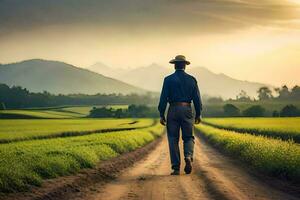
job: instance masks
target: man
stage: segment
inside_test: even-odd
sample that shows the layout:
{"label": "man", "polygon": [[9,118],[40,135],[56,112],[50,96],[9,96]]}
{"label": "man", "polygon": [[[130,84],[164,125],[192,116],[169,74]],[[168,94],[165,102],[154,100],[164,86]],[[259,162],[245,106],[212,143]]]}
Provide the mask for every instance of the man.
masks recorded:
{"label": "man", "polygon": [[[200,117],[202,108],[201,98],[196,79],[185,72],[185,67],[190,64],[183,55],[179,55],[169,62],[175,65],[175,72],[164,79],[160,100],[158,108],[160,115],[160,123],[167,126],[167,131],[171,163],[173,171],[171,175],[180,175],[180,166],[179,133],[181,128],[182,138],[184,142],[184,155],[186,164],[184,170],[186,174],[190,174],[192,170],[192,166],[194,146],[193,123],[199,124],[201,121]],[[192,100],[196,111],[195,118],[193,116],[191,105]],[[165,111],[168,102],[170,104],[167,116],[167,122],[165,118]]]}

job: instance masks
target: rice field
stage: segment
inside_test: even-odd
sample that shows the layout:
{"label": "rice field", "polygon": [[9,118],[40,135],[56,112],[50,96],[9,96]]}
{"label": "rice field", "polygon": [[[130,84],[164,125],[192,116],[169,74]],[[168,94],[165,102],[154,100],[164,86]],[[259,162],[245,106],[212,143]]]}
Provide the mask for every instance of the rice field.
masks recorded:
{"label": "rice field", "polygon": [[[94,106],[61,106],[62,107],[57,107],[35,108],[29,109],[7,110],[0,110],[0,118],[21,119],[33,118],[36,119],[65,119],[82,118],[87,117]],[[110,107],[113,109],[127,109],[129,105],[106,105],[106,107]],[[105,105],[98,105],[100,106],[95,106],[96,107],[101,107]]]}
{"label": "rice field", "polygon": [[287,179],[294,182],[299,183],[300,181],[300,145],[295,143],[291,141],[284,141],[270,138],[262,136],[257,136],[249,134],[238,134],[237,132],[220,129],[210,126],[201,124],[196,127],[205,137],[212,144],[218,148],[234,157],[239,159],[253,168],[265,174],[276,177],[281,178]]}
{"label": "rice field", "polygon": [[0,110],[0,115],[2,115],[9,116],[7,115],[14,116],[11,118],[37,118],[54,119],[73,118],[75,118],[84,117],[85,115],[78,113],[64,112],[57,110],[2,110],[1,112]]}
{"label": "rice field", "polygon": [[89,119],[34,119],[6,120],[0,120],[0,143],[5,143],[14,141],[35,139],[67,136],[88,134],[96,132],[103,132],[121,130],[128,129],[141,128],[150,126],[155,123],[153,119]]}
{"label": "rice field", "polygon": [[[100,162],[117,156],[120,154],[136,149],[152,141],[163,133],[163,127],[158,124],[147,128],[138,129],[127,131],[112,132],[100,134],[93,134],[82,136],[35,140],[3,144],[0,145],[0,192],[11,192],[27,190],[30,185],[40,186],[44,179],[54,178],[60,176],[73,174],[84,168],[91,168]],[[113,121],[102,124],[113,127]],[[121,121],[116,122],[121,124]],[[144,121],[144,125],[147,123]]]}
{"label": "rice field", "polygon": [[60,110],[62,112],[68,112],[78,114],[85,116],[89,115],[90,110],[92,110],[93,106],[78,106],[76,107],[67,107],[59,109],[57,110]]}
{"label": "rice field", "polygon": [[215,127],[220,128],[231,130],[244,133],[249,133],[257,135],[264,135],[270,137],[277,138],[285,140],[292,140],[300,144],[300,117],[297,118],[205,118],[203,122]]}

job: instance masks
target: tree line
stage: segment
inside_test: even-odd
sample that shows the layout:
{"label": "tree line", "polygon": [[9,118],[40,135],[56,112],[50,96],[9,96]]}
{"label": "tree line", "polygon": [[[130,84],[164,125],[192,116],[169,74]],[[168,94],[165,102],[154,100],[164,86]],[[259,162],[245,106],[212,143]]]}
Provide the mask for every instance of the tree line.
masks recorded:
{"label": "tree line", "polygon": [[243,102],[264,101],[272,100],[283,101],[299,101],[300,99],[300,87],[297,85],[291,88],[288,88],[285,84],[284,86],[272,89],[266,86],[262,87],[260,87],[257,91],[257,98],[253,98],[248,95],[246,91],[242,90],[241,90],[239,94],[236,95],[235,99],[231,98],[227,100],[224,100],[220,97],[208,97],[207,100],[208,103],[213,103],[232,102],[236,101],[239,102]]}
{"label": "tree line", "polygon": [[51,94],[47,91],[36,93],[31,92],[26,89],[19,86],[14,86],[10,87],[5,84],[0,84],[0,110],[7,109],[16,109],[38,107],[47,107],[67,105],[96,105],[127,104],[125,105],[134,104],[153,104],[158,101],[157,97],[149,93],[144,95],[130,94],[126,95],[120,94],[97,94],[93,95],[77,94],[63,95],[61,94],[57,95]]}
{"label": "tree line", "polygon": [[110,107],[98,107],[100,108],[94,107],[90,112],[89,117],[96,118],[129,118],[127,117],[133,118],[137,118],[150,117],[155,118],[159,117],[159,115],[156,107],[151,107],[144,105],[138,105],[130,104],[127,109],[123,109],[119,108],[120,109],[114,109]]}
{"label": "tree line", "polygon": [[[268,87],[264,86],[264,87],[259,88],[257,92],[258,96],[257,95],[258,100],[262,101],[267,100],[285,100],[296,101],[300,100],[300,87],[297,85],[293,87],[290,89],[285,85],[281,87],[279,87],[274,89],[274,91]],[[244,91],[242,91],[237,95],[236,100],[244,101],[248,101],[252,99],[247,95],[248,94]],[[275,96],[274,94],[275,92]]]}
{"label": "tree line", "polygon": [[[264,117],[266,112],[265,108],[259,105],[255,105],[251,106],[246,109],[242,111],[236,106],[232,104],[226,104],[223,106],[224,116],[227,117]],[[300,110],[295,106],[291,104],[285,106],[279,111],[275,110],[272,114],[273,117],[299,117],[300,115]]]}

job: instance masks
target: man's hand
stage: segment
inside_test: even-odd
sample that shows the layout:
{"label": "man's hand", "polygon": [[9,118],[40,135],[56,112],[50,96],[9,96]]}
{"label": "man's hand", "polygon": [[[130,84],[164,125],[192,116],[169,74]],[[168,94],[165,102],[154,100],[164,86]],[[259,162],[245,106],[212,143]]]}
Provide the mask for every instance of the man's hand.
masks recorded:
{"label": "man's hand", "polygon": [[164,126],[166,125],[166,119],[163,117],[161,117],[160,120],[160,124]]}
{"label": "man's hand", "polygon": [[200,115],[199,117],[196,117],[195,120],[195,124],[199,124],[201,121]]}

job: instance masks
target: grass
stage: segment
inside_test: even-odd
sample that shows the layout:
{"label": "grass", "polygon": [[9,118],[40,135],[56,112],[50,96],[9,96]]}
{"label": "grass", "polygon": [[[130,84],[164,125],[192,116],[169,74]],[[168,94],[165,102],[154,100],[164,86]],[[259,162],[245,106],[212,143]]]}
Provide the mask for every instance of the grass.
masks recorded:
{"label": "grass", "polygon": [[201,124],[197,126],[197,129],[207,138],[210,143],[229,154],[239,159],[253,167],[254,169],[272,176],[287,179],[294,182],[299,183],[300,179],[300,145],[289,141],[285,141],[274,139],[269,138],[262,136],[256,136],[248,134],[238,134],[235,132],[216,128],[206,125]]}
{"label": "grass", "polygon": [[21,120],[0,120],[0,143],[4,143],[22,140],[38,139],[43,138],[59,137],[76,135],[80,135],[97,132],[103,132],[107,131],[127,129],[140,128],[152,125],[155,121],[152,119],[34,119],[36,120],[28,119],[23,119]]}
{"label": "grass", "polygon": [[43,179],[47,179],[65,175],[73,174],[84,168],[91,168],[101,161],[109,159],[143,146],[152,141],[163,133],[163,127],[158,124],[148,128],[127,131],[98,134],[94,134],[83,136],[51,139],[26,141],[15,143],[4,144],[0,145],[0,192],[7,192],[24,191],[28,189],[30,185],[40,186]]}
{"label": "grass", "polygon": [[75,118],[84,117],[85,115],[78,113],[65,112],[58,110],[29,110],[25,109],[27,110],[4,110],[0,111],[0,115],[8,115],[15,116],[15,118],[37,118],[54,119],[73,118]]}
{"label": "grass", "polygon": [[298,143],[300,143],[300,117],[296,118],[208,118],[204,119],[204,122],[210,125],[214,126],[218,128],[222,128],[239,132],[248,133],[259,135],[264,135],[270,137],[279,138],[285,140],[293,140]]}

